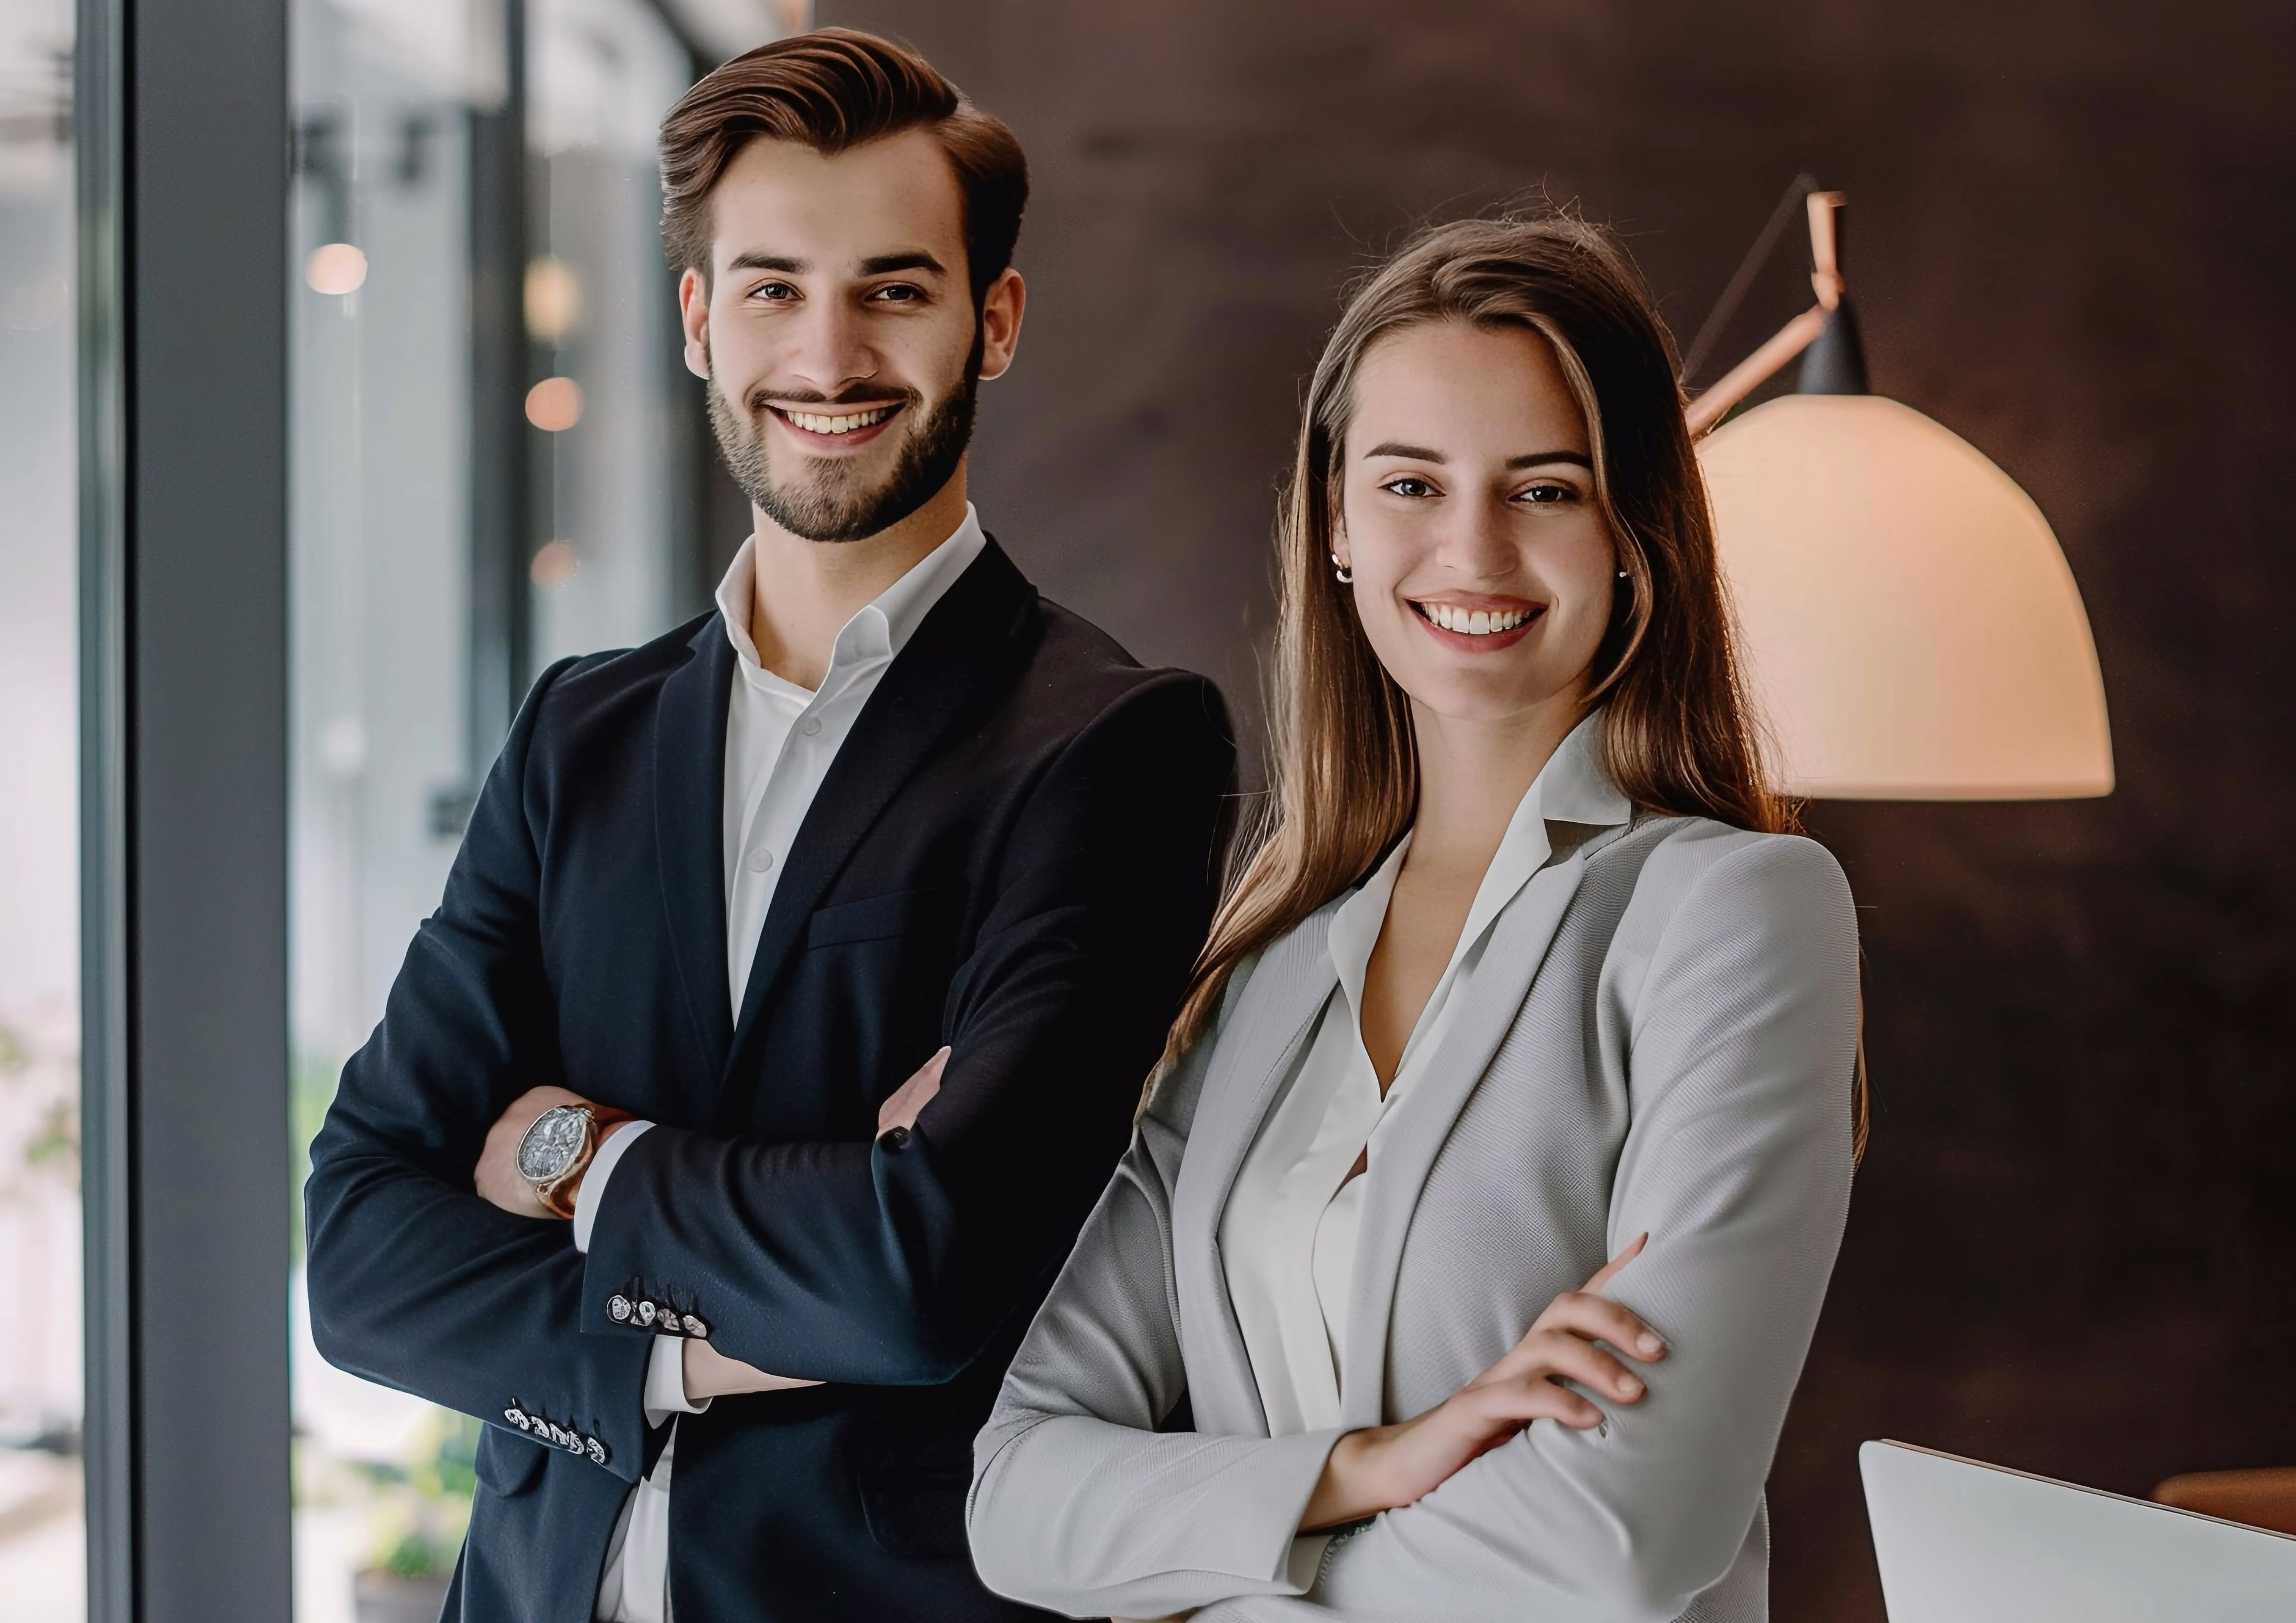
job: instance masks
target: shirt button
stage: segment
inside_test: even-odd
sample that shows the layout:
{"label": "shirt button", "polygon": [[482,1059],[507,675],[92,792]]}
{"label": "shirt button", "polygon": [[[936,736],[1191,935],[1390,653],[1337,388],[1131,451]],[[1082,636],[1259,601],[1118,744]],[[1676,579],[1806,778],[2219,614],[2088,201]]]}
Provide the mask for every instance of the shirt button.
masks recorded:
{"label": "shirt button", "polygon": [[818,734],[822,727],[822,720],[817,716],[807,717],[800,725],[800,730],[804,734],[810,736]]}
{"label": "shirt button", "polygon": [[761,847],[753,851],[747,859],[747,865],[751,872],[762,873],[769,870],[773,864],[774,858],[770,849]]}

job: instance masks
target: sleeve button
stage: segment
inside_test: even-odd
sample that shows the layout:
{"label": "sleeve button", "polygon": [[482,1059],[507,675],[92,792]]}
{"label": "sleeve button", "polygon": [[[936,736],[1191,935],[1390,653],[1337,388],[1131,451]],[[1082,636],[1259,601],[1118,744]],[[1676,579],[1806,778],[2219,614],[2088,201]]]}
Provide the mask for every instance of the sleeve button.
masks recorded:
{"label": "sleeve button", "polygon": [[909,1141],[911,1135],[909,1127],[897,1125],[887,1131],[882,1136],[882,1143],[890,1150],[898,1150],[905,1147]]}

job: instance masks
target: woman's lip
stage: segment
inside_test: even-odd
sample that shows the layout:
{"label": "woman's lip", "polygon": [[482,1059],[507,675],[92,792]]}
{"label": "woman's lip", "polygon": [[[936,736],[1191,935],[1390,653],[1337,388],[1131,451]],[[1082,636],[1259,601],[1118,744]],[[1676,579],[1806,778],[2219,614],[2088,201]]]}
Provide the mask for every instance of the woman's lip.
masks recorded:
{"label": "woman's lip", "polygon": [[[890,402],[882,405],[843,407],[845,411],[882,409],[887,414],[875,424],[838,434],[819,433],[799,426],[788,414],[791,408],[768,405],[767,408],[784,430],[811,450],[833,452],[857,448],[879,437],[898,418],[906,403]],[[824,411],[808,411],[808,414],[830,415],[838,414]]]}
{"label": "woman's lip", "polygon": [[[1437,625],[1418,611],[1415,601],[1411,619],[1445,646],[1470,653],[1490,653],[1510,648],[1521,641],[1543,619],[1544,605],[1524,605],[1521,600],[1496,600],[1512,602],[1515,607],[1530,607],[1533,611],[1521,624],[1505,631],[1477,635],[1452,631]],[[1428,600],[1460,607],[1480,607],[1480,602],[1471,604],[1449,598]]]}
{"label": "woman's lip", "polygon": [[1431,605],[1494,613],[1538,612],[1546,606],[1536,601],[1510,596],[1450,592],[1429,595],[1406,599],[1414,605]]}

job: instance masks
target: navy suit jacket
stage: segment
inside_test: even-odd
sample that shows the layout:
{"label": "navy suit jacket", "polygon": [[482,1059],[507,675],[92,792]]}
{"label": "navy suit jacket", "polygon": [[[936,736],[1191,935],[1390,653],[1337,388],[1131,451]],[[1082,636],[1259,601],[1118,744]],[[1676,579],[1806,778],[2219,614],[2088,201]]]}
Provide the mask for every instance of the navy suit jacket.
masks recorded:
{"label": "navy suit jacket", "polygon": [[[1193,674],[1144,669],[1088,623],[1043,602],[993,541],[923,620],[865,706],[802,824],[767,916],[738,1021],[728,1007],[721,788],[733,654],[715,613],[641,649],[556,665],[536,684],[483,791],[439,910],[419,930],[372,1040],[351,1060],[312,1156],[307,1273],[316,1345],[337,1365],[486,1420],[471,1529],[447,1615],[478,1623],[587,1623],[618,1508],[661,1447],[641,1401],[650,1347],[693,1321],[726,1355],[822,1387],[721,1399],[680,1422],[671,1511],[672,1603],[680,1623],[1037,1616],[987,1593],[971,1570],[962,1518],[971,1455],[1008,1358],[1127,1142],[1136,1102],[1208,923],[1234,751],[1218,691]],[[512,1098],[545,1083],[653,1120],[606,1185],[586,1258],[573,1249],[569,1225],[508,1215],[472,1193],[484,1135]],[[944,1042],[954,1048],[939,1093],[912,1130],[875,1136],[877,1106]]]}

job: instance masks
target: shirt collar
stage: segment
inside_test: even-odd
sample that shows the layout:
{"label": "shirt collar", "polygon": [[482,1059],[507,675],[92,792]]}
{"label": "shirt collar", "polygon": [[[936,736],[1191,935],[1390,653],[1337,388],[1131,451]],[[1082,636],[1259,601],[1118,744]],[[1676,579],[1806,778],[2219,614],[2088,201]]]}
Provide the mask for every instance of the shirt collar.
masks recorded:
{"label": "shirt collar", "polygon": [[[879,595],[854,614],[836,635],[823,691],[833,689],[857,667],[889,660],[898,655],[934,605],[987,546],[987,537],[970,503],[957,529]],[[716,604],[744,677],[753,684],[786,689],[794,695],[807,693],[762,668],[750,629],[750,611],[755,588],[755,537],[744,539],[716,593]]]}
{"label": "shirt collar", "polygon": [[[1608,827],[1630,822],[1634,807],[1611,780],[1603,761],[1603,709],[1599,707],[1578,724],[1554,751],[1520,800],[1479,889],[1452,956],[1455,963],[1479,938],[1553,853],[1548,822]],[[1362,983],[1411,839],[1408,834],[1334,914],[1330,928],[1330,950],[1350,1003],[1360,1005]]]}

